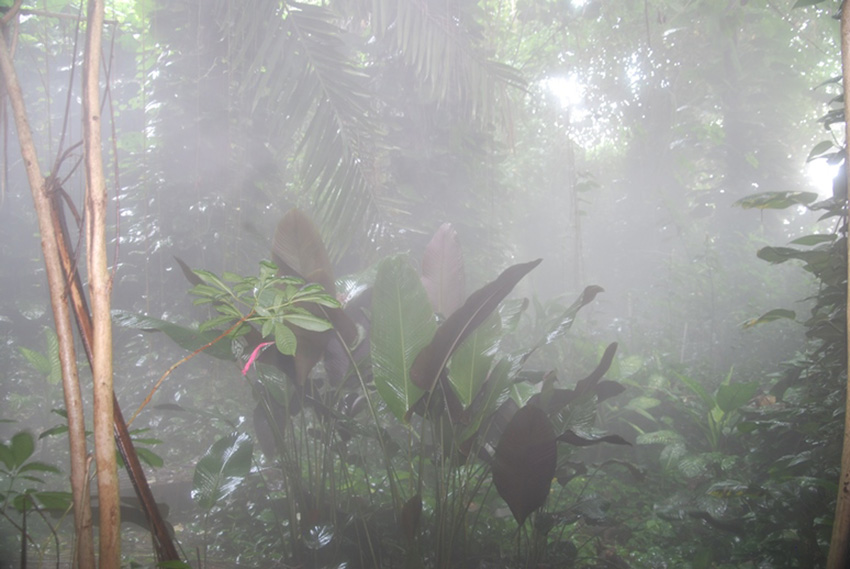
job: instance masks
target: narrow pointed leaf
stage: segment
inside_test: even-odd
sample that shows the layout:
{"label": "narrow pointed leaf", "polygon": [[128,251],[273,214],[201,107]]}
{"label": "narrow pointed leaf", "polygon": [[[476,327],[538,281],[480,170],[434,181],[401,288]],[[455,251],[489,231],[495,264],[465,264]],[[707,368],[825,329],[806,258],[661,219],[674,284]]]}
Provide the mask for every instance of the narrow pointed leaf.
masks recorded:
{"label": "narrow pointed leaf", "polygon": [[472,333],[497,307],[523,277],[540,263],[542,258],[528,263],[518,264],[508,268],[496,279],[471,294],[464,304],[447,318],[438,329],[432,341],[417,355],[410,372],[413,381],[421,390],[428,391],[432,389],[449,359],[462,341]]}

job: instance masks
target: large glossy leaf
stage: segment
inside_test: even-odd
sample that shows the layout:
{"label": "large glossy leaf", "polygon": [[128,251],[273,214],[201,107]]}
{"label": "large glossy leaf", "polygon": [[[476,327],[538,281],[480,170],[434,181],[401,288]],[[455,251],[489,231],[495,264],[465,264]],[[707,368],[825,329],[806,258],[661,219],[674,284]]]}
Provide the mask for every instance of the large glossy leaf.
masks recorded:
{"label": "large glossy leaf", "polygon": [[445,223],[436,232],[426,247],[423,256],[421,271],[422,282],[435,312],[444,315],[449,315],[462,305],[465,295],[465,281],[464,260],[456,232],[449,223]]}
{"label": "large glossy leaf", "polygon": [[[181,347],[188,351],[195,351],[215,340],[222,332],[214,330],[207,330],[203,332],[144,315],[138,315],[116,310],[112,312],[113,321],[119,326],[147,331],[162,331]],[[230,340],[224,339],[211,345],[205,349],[203,353],[225,360],[234,360]]]}
{"label": "large glossy leaf", "polygon": [[468,407],[472,402],[480,390],[490,371],[491,365],[501,338],[501,320],[497,313],[493,313],[470,335],[465,339],[451,357],[449,367],[448,380],[463,407]]}
{"label": "large glossy leaf", "polygon": [[546,414],[538,407],[527,405],[518,410],[505,429],[496,448],[492,466],[494,484],[499,494],[508,505],[517,522],[521,525],[530,513],[545,503],[555,471],[557,458],[557,449],[555,436]]}
{"label": "large glossy leaf", "polygon": [[414,358],[432,339],[437,326],[429,301],[418,276],[405,257],[397,256],[384,260],[379,266],[372,295],[371,351],[374,381],[378,391],[390,410],[399,420],[403,420],[408,410],[424,392],[411,381],[410,372]]}
{"label": "large glossy leaf", "polygon": [[274,237],[272,248],[273,261],[277,264],[283,274],[297,276],[309,282],[315,282],[322,285],[325,290],[331,295],[335,294],[335,285],[332,275],[332,267],[324,244],[318,230],[310,219],[299,210],[294,208],[286,213],[277,226]]}
{"label": "large glossy leaf", "polygon": [[250,469],[253,450],[253,446],[249,435],[233,433],[220,439],[213,444],[199,461],[196,466],[193,481],[192,497],[202,509],[207,511],[214,507],[217,503],[229,496],[241,483],[248,474]]}
{"label": "large glossy leaf", "polygon": [[523,277],[540,263],[543,259],[533,261],[512,266],[505,270],[498,278],[471,294],[464,304],[444,321],[437,330],[432,341],[417,355],[410,372],[412,381],[422,390],[429,391],[434,387],[449,359],[462,341],[472,333],[497,307]]}

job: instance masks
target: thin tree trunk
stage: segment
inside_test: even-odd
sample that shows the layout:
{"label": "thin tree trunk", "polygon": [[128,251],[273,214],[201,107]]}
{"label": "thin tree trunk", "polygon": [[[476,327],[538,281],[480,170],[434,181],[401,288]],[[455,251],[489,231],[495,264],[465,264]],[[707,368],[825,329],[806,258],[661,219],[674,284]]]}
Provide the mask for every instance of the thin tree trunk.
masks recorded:
{"label": "thin tree trunk", "polygon": [[57,249],[57,243],[50,213],[49,185],[41,173],[21,90],[4,35],[0,29],[0,69],[13,111],[21,152],[37,214],[51,302],[59,345],[59,354],[62,371],[64,395],[69,431],[71,483],[74,508],[74,520],[76,533],[75,566],[88,569],[95,566],[91,511],[87,480],[88,467],[84,416],[69,309],[66,300],[66,285]]}
{"label": "thin tree trunk", "polygon": [[104,9],[103,0],[90,0],[88,4],[86,45],[83,78],[83,128],[86,187],[85,210],[85,225],[89,287],[93,321],[92,368],[94,395],[94,433],[99,503],[99,560],[101,569],[120,569],[120,504],[117,473],[116,449],[113,436],[114,409],[113,404],[113,381],[111,309],[110,297],[112,284],[108,266],[105,229],[106,225],[107,195],[102,159],[99,77]]}
{"label": "thin tree trunk", "polygon": [[[827,569],[844,569],[850,565],[850,374],[848,377],[845,405],[845,420],[844,437],[839,488],[831,541],[827,564]],[[845,130],[845,173],[850,167],[850,98],[848,94],[850,90],[850,11],[846,1],[842,4],[841,15],[841,44],[843,79]],[[848,303],[845,326],[850,326],[850,303]],[[850,257],[848,257],[848,295],[850,295]],[[850,335],[847,334],[848,354],[850,354]]]}

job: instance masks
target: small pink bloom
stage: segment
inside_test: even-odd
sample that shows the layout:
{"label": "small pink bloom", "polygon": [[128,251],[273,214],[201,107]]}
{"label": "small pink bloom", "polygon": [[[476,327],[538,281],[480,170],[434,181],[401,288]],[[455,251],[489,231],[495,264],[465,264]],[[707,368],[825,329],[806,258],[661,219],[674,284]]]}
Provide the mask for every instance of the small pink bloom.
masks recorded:
{"label": "small pink bloom", "polygon": [[262,349],[275,343],[270,341],[268,342],[263,342],[256,346],[248,360],[244,366],[242,370],[242,375],[246,376],[248,372],[250,367],[259,356]]}

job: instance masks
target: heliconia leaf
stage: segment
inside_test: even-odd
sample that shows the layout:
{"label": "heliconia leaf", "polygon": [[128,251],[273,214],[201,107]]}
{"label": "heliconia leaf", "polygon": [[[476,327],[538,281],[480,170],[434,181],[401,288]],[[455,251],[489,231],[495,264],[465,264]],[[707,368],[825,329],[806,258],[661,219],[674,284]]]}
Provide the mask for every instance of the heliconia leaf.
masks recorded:
{"label": "heliconia leaf", "polygon": [[597,285],[590,285],[585,288],[577,300],[568,308],[565,311],[557,321],[553,329],[547,333],[543,346],[550,344],[555,340],[563,336],[571,327],[575,320],[577,314],[580,309],[594,300],[598,293],[605,292],[603,288]]}
{"label": "heliconia leaf", "polygon": [[570,445],[582,447],[594,445],[602,443],[606,443],[631,446],[631,444],[618,435],[606,435],[604,436],[591,438],[580,435],[571,430],[567,430],[557,438],[558,441],[565,442]]}
{"label": "heliconia leaf", "polygon": [[782,319],[788,319],[793,320],[797,317],[794,311],[786,309],[773,309],[757,318],[749,319],[741,325],[745,329],[753,327],[757,325]]}
{"label": "heliconia leaf", "polygon": [[531,405],[526,405],[518,410],[504,430],[495,451],[492,466],[494,484],[500,496],[505,500],[519,525],[524,522],[528,515],[545,503],[555,471],[557,458],[557,449],[555,435],[546,414],[539,408]]}
{"label": "heliconia leaf", "polygon": [[498,278],[471,294],[464,304],[447,318],[437,330],[432,341],[416,356],[409,374],[414,384],[424,391],[431,391],[453,353],[464,339],[476,329],[497,307],[523,277],[543,260],[539,259],[531,262],[514,265],[505,270]]}
{"label": "heliconia leaf", "polygon": [[468,407],[476,396],[487,377],[501,337],[501,320],[497,314],[492,314],[487,320],[462,342],[451,358],[449,367],[448,380],[464,409]]}
{"label": "heliconia leaf", "polygon": [[374,381],[378,392],[394,415],[402,422],[408,410],[424,392],[411,381],[411,369],[415,356],[433,339],[436,324],[431,306],[418,276],[405,257],[397,256],[384,260],[379,266],[372,294],[371,353]]}
{"label": "heliconia leaf", "polygon": [[595,392],[598,396],[598,383],[610,367],[617,350],[618,344],[615,342],[609,345],[604,352],[602,358],[594,371],[585,378],[577,382],[575,390],[577,397],[581,397],[590,392]]}
{"label": "heliconia leaf", "polygon": [[315,282],[322,285],[328,294],[335,295],[335,284],[332,276],[333,272],[325,246],[318,230],[311,220],[298,209],[294,208],[287,212],[278,224],[274,237],[272,249],[273,260],[278,266],[283,274],[288,275],[298,276],[309,282]]}
{"label": "heliconia leaf", "polygon": [[252,459],[253,447],[249,435],[245,434],[232,433],[221,438],[212,445],[196,465],[193,481],[192,497],[202,509],[208,511],[234,491],[249,473]]}
{"label": "heliconia leaf", "polygon": [[418,532],[422,509],[421,495],[417,494],[412,497],[403,505],[401,513],[401,524],[404,536],[410,541],[414,540]]}
{"label": "heliconia leaf", "polygon": [[438,229],[425,249],[422,262],[421,273],[421,279],[435,312],[444,315],[449,315],[462,305],[465,295],[465,276],[463,255],[458,240],[456,232],[449,223],[445,223]]}
{"label": "heliconia leaf", "polygon": [[508,386],[509,374],[513,363],[508,359],[500,359],[492,368],[483,385],[478,392],[472,405],[472,416],[460,435],[459,440],[468,440],[477,434],[485,418],[491,418],[501,396]]}

